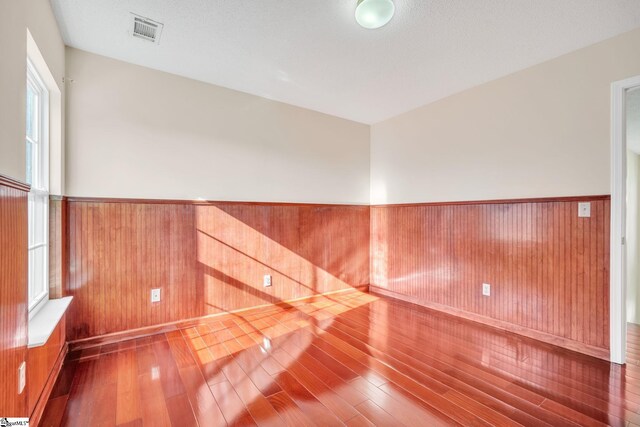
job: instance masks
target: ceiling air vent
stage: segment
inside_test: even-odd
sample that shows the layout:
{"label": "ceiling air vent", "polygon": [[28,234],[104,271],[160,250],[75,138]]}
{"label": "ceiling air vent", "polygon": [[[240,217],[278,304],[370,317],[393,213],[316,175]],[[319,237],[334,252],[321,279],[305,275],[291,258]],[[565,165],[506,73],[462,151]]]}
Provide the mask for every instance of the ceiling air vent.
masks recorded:
{"label": "ceiling air vent", "polygon": [[144,17],[137,15],[133,14],[133,24],[132,35],[157,44],[159,42],[160,36],[163,26],[163,24]]}

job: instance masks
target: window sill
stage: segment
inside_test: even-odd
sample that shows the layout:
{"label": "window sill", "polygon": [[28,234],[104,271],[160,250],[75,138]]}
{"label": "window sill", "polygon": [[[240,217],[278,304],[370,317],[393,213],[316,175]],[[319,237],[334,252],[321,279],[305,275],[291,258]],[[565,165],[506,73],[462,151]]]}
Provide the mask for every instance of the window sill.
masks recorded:
{"label": "window sill", "polygon": [[28,348],[38,347],[45,344],[53,332],[69,306],[73,298],[71,296],[62,298],[49,300],[44,305],[28,323]]}

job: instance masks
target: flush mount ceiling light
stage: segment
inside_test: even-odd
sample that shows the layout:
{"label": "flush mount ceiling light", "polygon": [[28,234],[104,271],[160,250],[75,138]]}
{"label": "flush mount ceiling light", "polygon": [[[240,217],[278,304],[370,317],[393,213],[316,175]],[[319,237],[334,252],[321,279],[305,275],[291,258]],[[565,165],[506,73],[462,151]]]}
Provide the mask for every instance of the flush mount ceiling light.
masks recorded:
{"label": "flush mount ceiling light", "polygon": [[382,27],[392,19],[395,11],[395,7],[392,0],[358,0],[358,1],[355,13],[355,17],[358,24],[367,29],[374,29]]}

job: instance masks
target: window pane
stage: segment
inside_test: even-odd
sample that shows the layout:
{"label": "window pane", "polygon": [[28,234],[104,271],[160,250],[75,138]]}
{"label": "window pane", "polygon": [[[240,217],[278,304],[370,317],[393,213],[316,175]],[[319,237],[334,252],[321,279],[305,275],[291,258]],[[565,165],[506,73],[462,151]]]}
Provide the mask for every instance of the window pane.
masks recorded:
{"label": "window pane", "polygon": [[34,230],[35,244],[45,243],[46,242],[44,230],[45,230],[45,207],[43,197],[40,195],[36,195],[34,204],[35,210],[35,219]]}
{"label": "window pane", "polygon": [[28,203],[28,211],[29,273],[29,286],[28,290],[29,298],[29,309],[33,308],[35,303],[47,297],[48,291],[48,205],[48,195],[45,191],[47,182],[46,175],[48,161],[47,140],[47,129],[42,129],[41,118],[48,114],[48,93],[29,62],[27,76],[26,125],[26,179],[32,189],[29,194]]}
{"label": "window pane", "polygon": [[39,189],[43,189],[42,181],[41,177],[42,173],[41,171],[42,165],[39,164],[39,160],[40,154],[39,149],[39,145],[27,140],[26,145],[26,153],[27,157],[26,162],[26,179],[27,183],[31,185],[32,188]]}
{"label": "window pane", "polygon": [[35,166],[33,160],[34,151],[35,149],[34,144],[27,140],[26,155],[27,160],[26,169],[26,180],[28,184],[33,185],[33,175]]}
{"label": "window pane", "polygon": [[26,133],[28,137],[35,141],[39,140],[38,139],[38,113],[39,109],[38,100],[38,95],[33,86],[29,82],[27,85],[27,97],[26,104],[27,102],[26,123]]}
{"label": "window pane", "polygon": [[29,193],[28,198],[28,239],[29,247],[34,246],[36,237],[35,234],[35,197],[34,193]]}
{"label": "window pane", "polygon": [[35,287],[36,283],[35,276],[35,254],[33,250],[29,250],[29,287],[28,285],[29,293],[29,304],[31,303],[35,295]]}
{"label": "window pane", "polygon": [[38,247],[29,251],[29,305],[33,304],[36,299],[40,297],[48,291],[47,287],[48,285],[46,273],[46,256],[47,252],[45,247]]}
{"label": "window pane", "polygon": [[39,247],[35,249],[35,261],[34,265],[35,273],[35,280],[34,293],[33,297],[36,298],[41,295],[44,290],[45,284],[45,257],[46,247]]}

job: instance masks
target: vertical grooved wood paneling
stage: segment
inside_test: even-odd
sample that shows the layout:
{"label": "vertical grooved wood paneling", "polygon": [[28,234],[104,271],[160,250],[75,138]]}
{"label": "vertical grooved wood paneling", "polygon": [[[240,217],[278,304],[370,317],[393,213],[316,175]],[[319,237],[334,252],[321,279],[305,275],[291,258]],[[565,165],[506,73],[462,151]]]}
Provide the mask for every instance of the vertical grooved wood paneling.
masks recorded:
{"label": "vertical grooved wood paneling", "polygon": [[65,198],[52,196],[50,200],[49,209],[49,286],[50,298],[55,299],[63,297],[63,285],[67,278],[67,268],[68,264],[67,257],[68,246],[67,223],[67,204]]}
{"label": "vertical grooved wood paneling", "polygon": [[[497,321],[496,325],[514,325],[513,329],[523,332],[540,332],[542,339],[558,337],[551,342],[604,357],[609,346],[609,258],[608,253],[610,200],[606,197],[594,197],[591,201],[591,218],[577,217],[578,200],[486,203],[371,206],[371,289],[417,303],[458,313],[472,315],[475,320],[492,319]],[[482,296],[482,282],[491,284],[491,297]]]}
{"label": "vertical grooved wood paneling", "polygon": [[27,389],[18,395],[18,369],[20,364],[27,359],[27,291],[28,269],[27,246],[28,242],[27,225],[27,201],[28,187],[4,178],[0,175],[0,385],[0,417],[28,417]]}
{"label": "vertical grooved wood paneling", "polygon": [[41,397],[47,400],[49,396],[42,396],[46,384],[50,375],[57,375],[54,371],[54,366],[65,344],[65,321],[64,316],[56,326],[52,334],[44,345],[28,349],[27,382],[29,413],[33,418],[35,408]]}
{"label": "vertical grooved wood paneling", "polygon": [[[244,203],[221,202],[217,203],[165,202],[113,200],[86,200],[69,198],[68,203],[68,243],[69,271],[65,294],[75,296],[67,317],[67,336],[70,341],[126,330],[360,286],[369,284],[369,206]],[[151,288],[161,288],[162,302],[150,304]],[[273,286],[267,289],[262,286],[264,274],[272,274]]]}

